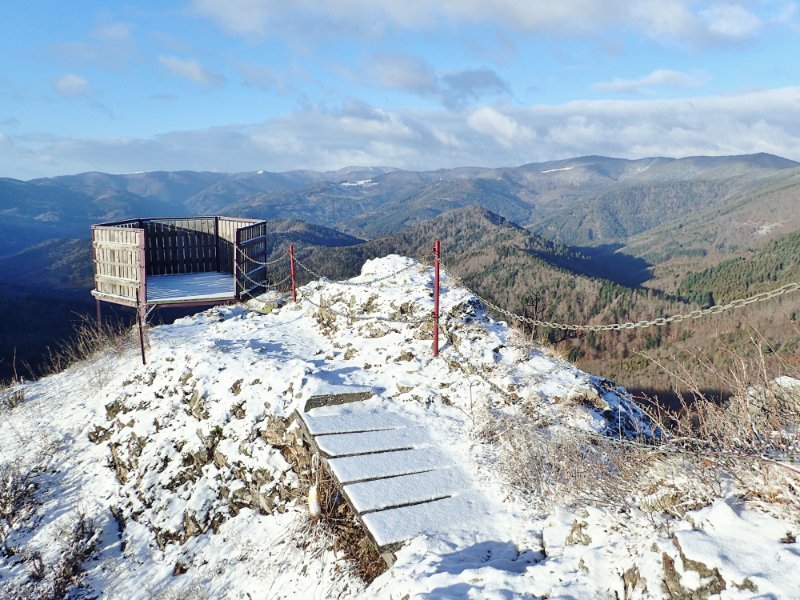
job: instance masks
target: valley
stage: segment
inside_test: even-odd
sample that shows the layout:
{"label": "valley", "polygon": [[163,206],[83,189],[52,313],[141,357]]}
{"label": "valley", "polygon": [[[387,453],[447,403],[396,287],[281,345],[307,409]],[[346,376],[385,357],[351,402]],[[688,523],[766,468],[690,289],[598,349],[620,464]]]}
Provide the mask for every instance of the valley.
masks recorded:
{"label": "valley", "polygon": [[[478,294],[514,313],[541,320],[585,324],[637,321],[677,314],[747,296],[799,280],[797,233],[800,229],[800,164],[770,154],[744,156],[625,160],[593,156],[505,168],[465,168],[415,172],[384,168],[349,168],[334,172],[240,173],[153,172],[128,175],[93,173],[28,181],[0,180],[0,285],[7,322],[0,337],[0,379],[9,379],[15,366],[28,377],[41,372],[47,347],[68,336],[71,323],[93,313],[91,251],[87,240],[90,224],[127,217],[209,213],[238,214],[270,219],[272,257],[279,256],[293,243],[301,260],[330,279],[356,275],[365,260],[393,253],[421,257],[427,254],[434,239],[441,239],[445,266]],[[674,385],[675,376],[664,373],[665,362],[711,347],[723,372],[731,360],[721,354],[745,351],[755,330],[776,353],[797,354],[798,299],[786,296],[772,302],[686,324],[632,331],[573,334],[539,328],[525,333],[549,343],[584,368],[626,386],[666,394]],[[725,387],[710,375],[700,382],[709,389]],[[281,281],[289,270],[275,271],[273,281]]]}

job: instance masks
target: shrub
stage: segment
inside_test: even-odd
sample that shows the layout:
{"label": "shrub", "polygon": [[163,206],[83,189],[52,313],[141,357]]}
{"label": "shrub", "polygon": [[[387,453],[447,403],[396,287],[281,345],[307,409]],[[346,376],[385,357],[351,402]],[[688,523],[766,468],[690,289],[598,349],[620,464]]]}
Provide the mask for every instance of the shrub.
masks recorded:
{"label": "shrub", "polygon": [[[48,349],[47,364],[44,374],[60,372],[73,364],[81,362],[102,352],[109,352],[113,357],[118,357],[133,344],[132,329],[118,322],[112,323],[96,324],[90,317],[83,316],[75,328],[75,333],[71,341],[64,342],[55,349]],[[101,381],[106,371],[98,366],[94,369],[93,376]]]}

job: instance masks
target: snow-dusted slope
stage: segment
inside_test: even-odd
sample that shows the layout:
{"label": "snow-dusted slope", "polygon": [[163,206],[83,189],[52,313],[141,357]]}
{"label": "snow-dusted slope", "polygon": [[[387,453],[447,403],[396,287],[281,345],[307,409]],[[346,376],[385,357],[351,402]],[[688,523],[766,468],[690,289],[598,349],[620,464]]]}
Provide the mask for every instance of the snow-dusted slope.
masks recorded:
{"label": "snow-dusted slope", "polygon": [[[607,513],[596,508],[579,515],[561,511],[549,516],[533,514],[500,474],[496,447],[481,440],[487,420],[506,418],[522,411],[563,430],[650,432],[641,414],[620,391],[537,348],[527,348],[517,333],[489,318],[468,290],[444,280],[441,323],[446,334],[439,358],[432,358],[430,314],[433,308],[431,270],[409,259],[393,256],[366,263],[361,276],[344,283],[322,281],[306,285],[298,305],[267,296],[240,306],[218,308],[151,330],[147,366],[142,366],[135,349],[107,355],[23,387],[24,402],[2,412],[2,463],[31,476],[30,508],[4,518],[5,552],[0,568],[0,586],[5,596],[28,595],[51,584],[51,572],[41,580],[30,577],[36,564],[55,565],[80,512],[97,526],[96,541],[71,596],[122,598],[189,597],[201,591],[211,598],[330,598],[362,593],[365,597],[401,597],[407,593],[444,597],[486,596],[622,597],[628,585],[622,575],[634,565],[649,584],[630,587],[640,597],[663,597],[664,555],[678,562],[678,573],[685,571],[677,546],[654,531],[642,515]],[[482,499],[491,519],[465,515],[465,527],[418,537],[399,552],[397,565],[366,589],[316,531],[307,514],[303,486],[291,463],[295,438],[284,421],[311,396],[335,390],[368,388],[377,392],[364,407],[389,411],[426,430],[426,436],[460,469]],[[730,545],[742,540],[725,525],[747,524],[748,544],[779,560],[781,577],[772,577],[766,565],[753,576],[765,591],[798,584],[798,553],[796,544],[780,544],[771,533],[787,526],[772,517],[716,508],[699,515],[697,522],[712,524],[701,536],[688,530],[678,538],[693,560],[715,560],[714,539]],[[734,578],[752,572],[740,565],[728,568]],[[586,535],[576,544],[564,543],[577,533]],[[728,597],[748,597],[732,589]]]}

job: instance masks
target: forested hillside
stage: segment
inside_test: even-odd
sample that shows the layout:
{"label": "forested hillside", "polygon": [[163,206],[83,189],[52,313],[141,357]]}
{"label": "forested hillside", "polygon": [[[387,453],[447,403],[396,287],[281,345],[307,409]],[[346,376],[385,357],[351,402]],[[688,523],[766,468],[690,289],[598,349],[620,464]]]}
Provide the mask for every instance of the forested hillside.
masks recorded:
{"label": "forested hillside", "polygon": [[688,299],[707,305],[722,304],[738,298],[745,297],[775,288],[787,283],[800,282],[800,232],[796,232],[771,241],[762,247],[699,272],[689,273],[683,280],[679,288],[679,293]]}
{"label": "forested hillside", "polygon": [[[796,162],[765,154],[726,157],[654,158],[631,160],[592,156],[503,168],[477,167],[414,172],[372,167],[351,168],[326,173],[307,171],[237,173],[154,172],[125,175],[94,173],[29,181],[0,180],[0,280],[7,303],[27,326],[0,348],[6,367],[14,346],[42,347],[28,342],[61,334],[61,310],[72,290],[80,301],[71,309],[84,314],[91,313],[89,224],[110,219],[213,212],[270,219],[270,248],[273,259],[295,243],[300,260],[328,278],[342,278],[356,274],[366,259],[393,253],[424,257],[435,239],[442,239],[445,265],[477,292],[512,311],[545,320],[585,324],[651,319],[738,297],[797,279],[797,233],[800,229],[800,168]],[[581,360],[582,367],[617,379],[626,385],[664,383],[637,352],[648,350],[664,353],[739,337],[742,324],[716,317],[687,325],[575,336],[557,330],[532,332]],[[770,319],[770,308],[750,307],[745,314],[764,331],[777,333],[776,344],[790,343],[793,329]],[[283,281],[289,272],[285,261],[270,268],[271,281]],[[791,317],[795,309],[782,299],[771,308]],[[85,239],[66,241],[52,239],[74,235]],[[41,313],[37,319],[27,318],[35,306]],[[0,377],[9,375],[0,361]],[[53,310],[40,311],[49,301]]]}

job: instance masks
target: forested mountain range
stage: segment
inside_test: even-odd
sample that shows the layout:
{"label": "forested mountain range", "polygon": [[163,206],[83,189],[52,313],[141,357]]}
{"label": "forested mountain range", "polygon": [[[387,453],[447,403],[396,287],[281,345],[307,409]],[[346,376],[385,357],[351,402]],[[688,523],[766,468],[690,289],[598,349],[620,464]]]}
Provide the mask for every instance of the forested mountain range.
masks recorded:
{"label": "forested mountain range", "polygon": [[378,168],[352,168],[326,173],[303,171],[283,173],[262,172],[233,174],[182,172],[159,172],[119,175],[92,173],[27,181],[0,178],[0,256],[15,253],[37,242],[56,237],[83,237],[91,224],[135,215],[152,217],[191,214],[229,214],[299,220],[331,227],[358,237],[371,238],[386,235],[455,208],[477,205],[547,237],[573,245],[619,243],[671,220],[692,215],[699,210],[718,210],[739,199],[737,214],[747,215],[748,202],[771,203],[800,175],[799,163],[760,153],[748,156],[626,160],[593,156],[504,168],[465,168],[418,172]]}
{"label": "forested mountain range", "polygon": [[[301,259],[329,277],[353,276],[365,259],[392,252],[421,257],[436,238],[442,239],[446,265],[477,291],[513,311],[569,322],[606,322],[651,318],[745,295],[797,279],[800,218],[800,163],[767,154],[727,157],[655,158],[628,160],[593,156],[504,168],[465,168],[415,172],[379,167],[349,168],[334,172],[240,173],[153,172],[124,175],[92,173],[27,181],[0,179],[0,294],[10,315],[39,310],[37,318],[20,317],[0,334],[0,380],[8,376],[10,350],[33,338],[63,337],[66,316],[91,310],[91,253],[88,241],[90,224],[123,218],[215,214],[270,218],[273,257],[295,243]],[[560,341],[558,333],[540,332],[586,362],[582,367],[647,385],[636,350],[663,346],[697,340],[705,334],[673,327],[672,333],[647,331]],[[605,363],[614,354],[627,364],[612,367]],[[782,343],[789,343],[792,329],[784,327]],[[752,317],[769,329],[768,315]],[[788,315],[792,303],[781,302]]]}

